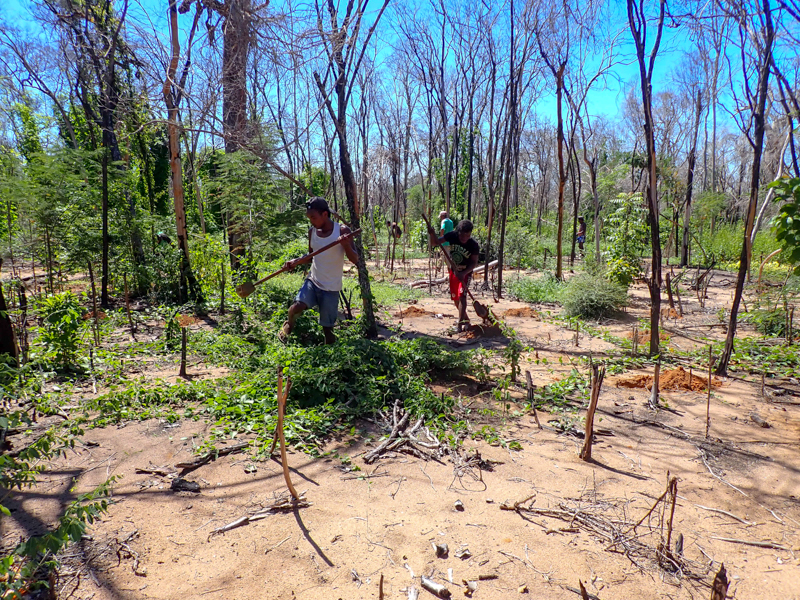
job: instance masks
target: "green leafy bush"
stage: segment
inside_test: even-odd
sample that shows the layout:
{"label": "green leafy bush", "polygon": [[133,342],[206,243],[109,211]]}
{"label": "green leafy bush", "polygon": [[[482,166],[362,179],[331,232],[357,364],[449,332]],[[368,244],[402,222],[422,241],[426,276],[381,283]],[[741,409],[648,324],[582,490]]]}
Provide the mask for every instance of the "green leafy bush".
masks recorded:
{"label": "green leafy bush", "polygon": [[758,309],[752,311],[745,316],[743,320],[751,324],[762,334],[766,336],[782,336],[786,335],[787,314],[785,310],[781,309],[774,310],[766,309]]}
{"label": "green leafy bush", "polygon": [[565,312],[568,316],[590,319],[597,319],[608,316],[621,309],[626,304],[627,294],[626,288],[608,280],[587,275],[579,275],[570,280],[566,285],[562,295]]}
{"label": "green leafy bush", "polygon": [[642,195],[637,194],[621,194],[616,198],[609,201],[610,211],[604,224],[605,242],[604,254],[609,265],[609,270],[606,275],[611,281],[625,285],[629,284],[641,268],[641,256],[648,246],[649,234],[649,228],[647,224],[647,213]]}
{"label": "green leafy bush", "polygon": [[524,302],[535,303],[560,303],[564,284],[560,281],[550,272],[544,272],[539,278],[531,278],[527,277],[514,281],[509,284],[509,290],[510,294],[519,300]]}
{"label": "green leafy bush", "polygon": [[607,263],[607,268],[605,272],[606,278],[610,281],[626,287],[630,285],[640,272],[640,261],[623,256],[618,258],[609,259]]}
{"label": "green leafy bush", "polygon": [[68,367],[75,357],[79,346],[79,335],[83,326],[82,309],[78,297],[70,291],[48,296],[41,300],[37,308],[38,315],[42,320],[42,327],[40,328],[39,339],[45,346],[48,352],[53,354],[62,367]]}

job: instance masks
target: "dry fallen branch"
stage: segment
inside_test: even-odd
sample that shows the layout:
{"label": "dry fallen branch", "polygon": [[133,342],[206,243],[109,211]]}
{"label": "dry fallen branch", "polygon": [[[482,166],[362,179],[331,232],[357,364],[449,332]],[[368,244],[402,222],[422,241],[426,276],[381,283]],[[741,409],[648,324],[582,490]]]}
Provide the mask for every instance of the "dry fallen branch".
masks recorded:
{"label": "dry fallen branch", "polygon": [[789,551],[792,549],[772,542],[765,542],[753,541],[712,536],[709,538],[730,543],[734,543],[751,546],[762,548]]}
{"label": "dry fallen branch", "polygon": [[245,525],[251,522],[263,519],[277,512],[291,511],[297,508],[305,508],[312,505],[304,497],[305,492],[302,492],[297,499],[290,496],[284,496],[280,497],[269,506],[253,514],[241,517],[223,526],[213,530],[209,533],[208,540],[215,535],[224,533],[231,530]]}
{"label": "dry fallen branch", "polygon": [[[364,456],[364,460],[367,464],[371,464],[385,452],[397,451],[404,452],[425,460],[436,460],[441,451],[441,444],[427,429],[422,427],[423,419],[419,419],[409,428],[410,413],[402,408],[401,401],[396,400],[392,410],[391,429],[389,436],[376,447]],[[389,417],[384,415],[385,421],[389,424]]]}
{"label": "dry fallen branch", "polygon": [[[554,506],[544,507],[524,506],[530,498],[511,504],[505,503],[499,507],[503,510],[514,510],[523,517],[551,531],[547,525],[527,518],[531,516],[546,517],[566,522],[570,531],[584,531],[604,543],[606,551],[624,554],[638,568],[645,569],[641,561],[646,560],[675,576],[699,580],[705,576],[708,569],[668,550],[670,542],[670,531],[664,536],[663,525],[671,519],[669,502],[677,495],[671,479],[667,490],[637,523],[628,518],[628,500],[601,501],[596,498],[560,499]],[[662,526],[648,527],[647,531],[638,533],[634,530],[647,520],[660,503],[663,507],[660,520]],[[655,538],[650,544],[648,538]]]}
{"label": "dry fallen branch", "polygon": [[249,442],[242,442],[228,447],[220,448],[207,452],[207,453],[188,462],[176,463],[175,468],[183,470],[182,475],[186,473],[215,460],[219,457],[243,451],[249,444]]}

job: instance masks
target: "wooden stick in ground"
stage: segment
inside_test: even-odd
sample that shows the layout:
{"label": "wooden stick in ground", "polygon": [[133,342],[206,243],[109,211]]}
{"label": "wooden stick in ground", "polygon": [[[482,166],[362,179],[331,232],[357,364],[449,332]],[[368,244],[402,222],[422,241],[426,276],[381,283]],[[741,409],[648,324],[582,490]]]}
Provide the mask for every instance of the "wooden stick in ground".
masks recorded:
{"label": "wooden stick in ground", "polygon": [[130,309],[129,292],[127,277],[127,273],[124,273],[124,287],[126,308],[127,316],[128,318],[131,336],[135,339],[135,332]]}
{"label": "wooden stick in ground", "polygon": [[291,482],[286,451],[286,446],[283,426],[285,402],[291,387],[291,380],[287,378],[285,389],[283,385],[282,370],[278,373],[278,390],[277,394],[278,406],[278,422],[277,427],[280,443],[281,460],[282,464],[285,481],[290,492],[295,500],[299,500],[299,495]]}
{"label": "wooden stick in ground", "polygon": [[188,377],[186,369],[187,363],[187,359],[186,355],[187,349],[187,328],[182,326],[181,331],[181,361],[180,366],[179,377],[186,379]]}
{"label": "wooden stick in ground", "polygon": [[220,302],[220,315],[225,315],[225,288],[226,282],[225,278],[226,274],[225,261],[224,257],[221,263],[221,279]]}
{"label": "wooden stick in ground", "polygon": [[675,308],[674,303],[672,287],[672,278],[670,273],[667,273],[665,278],[666,286],[668,297],[669,308],[674,309]]}
{"label": "wooden stick in ground", "polygon": [[705,437],[707,440],[709,436],[710,420],[710,401],[711,397],[712,375],[712,367],[713,361],[712,348],[713,347],[709,346],[708,374],[707,387],[707,411],[706,420]]}
{"label": "wooden stick in ground", "polygon": [[526,371],[527,393],[527,398],[531,408],[537,426],[541,431],[542,426],[539,420],[538,414],[535,407],[534,389],[533,386],[530,371]]}
{"label": "wooden stick in ground", "polygon": [[727,579],[726,570],[723,563],[722,563],[719,570],[716,575],[712,585],[712,590],[710,600],[724,600],[727,598],[727,594],[729,583]]}
{"label": "wooden stick in ground", "polygon": [[580,592],[582,599],[583,600],[589,600],[589,596],[581,580],[579,580]]}
{"label": "wooden stick in ground", "polygon": [[93,330],[95,346],[99,346],[99,326],[98,328],[99,319],[97,309],[96,294],[95,283],[91,261],[87,261],[90,280],[92,296],[93,314],[93,324],[94,332]]}
{"label": "wooden stick in ground", "polygon": [[592,365],[593,376],[590,402],[587,413],[586,419],[585,438],[584,445],[580,453],[580,458],[585,461],[591,460],[593,429],[593,421],[599,398],[601,388],[605,373],[605,367],[598,367],[598,365]]}
{"label": "wooden stick in ground", "polygon": [[651,392],[650,403],[651,408],[655,409],[659,409],[659,390],[660,368],[661,364],[660,357],[656,362],[654,368],[654,376],[652,388]]}
{"label": "wooden stick in ground", "polygon": [[667,538],[665,550],[667,557],[671,557],[671,541],[673,526],[673,522],[677,496],[677,478],[674,477],[669,480],[668,487],[669,495],[671,498],[671,506],[667,532]]}

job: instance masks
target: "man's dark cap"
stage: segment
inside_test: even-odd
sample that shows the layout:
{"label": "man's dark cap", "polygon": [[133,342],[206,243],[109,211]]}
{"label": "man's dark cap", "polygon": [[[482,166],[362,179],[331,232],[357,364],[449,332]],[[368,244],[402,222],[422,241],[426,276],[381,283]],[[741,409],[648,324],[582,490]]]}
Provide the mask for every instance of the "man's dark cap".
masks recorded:
{"label": "man's dark cap", "polygon": [[306,201],[306,211],[313,210],[321,213],[324,212],[328,212],[330,215],[330,209],[327,202],[324,198],[317,196],[318,197],[313,197]]}

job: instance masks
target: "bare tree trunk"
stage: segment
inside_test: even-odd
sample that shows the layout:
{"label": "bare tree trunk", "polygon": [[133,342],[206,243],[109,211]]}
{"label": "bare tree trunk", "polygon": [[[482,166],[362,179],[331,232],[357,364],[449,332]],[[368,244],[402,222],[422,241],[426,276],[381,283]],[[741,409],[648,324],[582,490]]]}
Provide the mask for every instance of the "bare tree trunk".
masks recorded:
{"label": "bare tree trunk", "polygon": [[769,86],[770,65],[772,58],[772,48],[775,36],[769,0],[762,0],[765,24],[764,37],[765,46],[759,63],[757,95],[753,111],[754,130],[753,141],[753,159],[751,175],[749,203],[745,221],[744,236],[740,259],[740,264],[733,301],[731,308],[726,342],[715,371],[717,375],[723,376],[727,374],[728,364],[733,351],[739,307],[742,298],[744,285],[749,269],[751,254],[751,246],[750,235],[753,229],[759,192],[760,171],[765,127],[765,109]]}
{"label": "bare tree trunk", "polygon": [[652,110],[652,76],[653,68],[660,44],[663,28],[666,0],[660,0],[656,36],[648,61],[645,58],[647,25],[644,9],[645,0],[627,0],[627,9],[630,28],[635,43],[640,75],[641,88],[643,103],[645,138],[647,147],[649,180],[647,187],[647,199],[651,238],[652,272],[648,284],[651,299],[650,316],[651,333],[650,338],[650,356],[659,354],[659,326],[662,278],[661,267],[661,249],[659,225],[659,207],[657,187],[657,158]]}
{"label": "bare tree trunk", "polygon": [[[0,283],[0,355],[6,354],[18,361],[18,352],[14,330],[3,293],[2,285]],[[2,259],[0,259],[0,270],[2,267]]]}
{"label": "bare tree trunk", "polygon": [[[197,302],[202,302],[200,290],[192,274],[189,260],[188,237],[184,201],[184,191],[182,177],[182,168],[180,154],[180,138],[178,106],[172,92],[180,51],[177,10],[177,0],[169,0],[169,10],[172,54],[162,91],[168,111],[168,133],[173,196],[176,219],[176,233],[181,254],[180,284],[182,297],[185,292]],[[183,285],[188,280],[188,291]]]}
{"label": "bare tree trunk", "polygon": [[[225,0],[225,23],[223,43],[223,65],[222,69],[223,91],[223,125],[226,154],[234,153],[242,147],[246,140],[247,110],[246,69],[251,40],[250,19],[252,0]],[[245,255],[244,241],[241,235],[240,218],[228,209],[227,213],[228,231],[228,242],[232,268],[238,270],[241,258]]]}
{"label": "bare tree trunk", "polygon": [[696,151],[700,122],[703,108],[702,105],[702,90],[698,89],[696,102],[695,123],[693,133],[692,144],[688,158],[687,186],[684,210],[683,236],[682,241],[680,267],[688,267],[689,255],[690,222],[691,220],[691,205],[696,157]]}
{"label": "bare tree trunk", "polygon": [[564,161],[563,151],[563,147],[565,143],[564,135],[562,110],[563,76],[566,64],[562,63],[556,73],[557,117],[557,134],[559,173],[559,183],[557,212],[556,271],[555,275],[557,279],[563,279],[563,245],[562,238],[563,230],[564,196],[564,190],[567,178]]}

